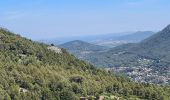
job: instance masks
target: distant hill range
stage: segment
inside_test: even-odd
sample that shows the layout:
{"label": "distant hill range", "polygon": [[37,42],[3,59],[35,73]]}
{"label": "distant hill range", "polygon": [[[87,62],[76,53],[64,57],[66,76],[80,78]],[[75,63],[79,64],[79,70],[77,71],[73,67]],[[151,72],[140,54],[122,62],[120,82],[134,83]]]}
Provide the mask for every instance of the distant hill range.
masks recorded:
{"label": "distant hill range", "polygon": [[153,35],[154,33],[155,35],[155,32],[149,31],[137,31],[139,32],[134,32],[122,35],[113,36],[108,34],[108,37],[107,35],[97,39],[98,40],[93,40],[92,43],[99,45],[111,47],[119,46],[120,45],[130,43],[136,43],[141,41]]}
{"label": "distant hill range", "polygon": [[[100,35],[96,37],[92,37],[91,37],[86,40],[90,42],[89,43],[81,40],[75,40],[61,44],[59,46],[68,50],[69,52],[82,59],[87,58],[93,54],[104,52],[108,51],[110,48],[123,44],[131,43],[135,43],[141,41],[143,39],[145,39],[153,34],[154,34],[154,32],[148,31],[139,31],[131,34],[129,33],[122,33],[123,35],[117,34],[118,35],[109,34],[101,36]],[[124,34],[128,34],[129,35],[126,35]],[[92,40],[94,38],[93,42]]]}
{"label": "distant hill range", "polygon": [[114,47],[122,44],[131,43],[135,43],[140,41],[146,38],[147,38],[155,33],[156,32],[148,31],[139,31],[137,32],[127,32],[117,33],[113,33],[98,35],[81,36],[73,37],[75,36],[71,37],[60,38],[52,39],[40,40],[40,42],[45,42],[43,43],[52,44],[50,43],[57,44],[55,45],[61,44],[72,41],[77,40],[85,41],[90,43],[93,44],[104,46],[110,47]]}
{"label": "distant hill range", "polygon": [[100,52],[104,52],[104,51],[108,50],[108,47],[107,47],[96,45],[86,42],[79,40],[76,40],[72,41],[59,45],[60,47],[64,48],[69,51],[69,52],[73,54],[79,58],[83,58],[82,59],[84,58],[89,54]]}
{"label": "distant hill range", "polygon": [[[94,58],[91,56],[97,57],[94,55],[103,54],[100,56],[106,55],[102,53],[106,53],[109,52],[113,49],[110,47],[115,47],[115,46],[123,44],[127,44],[130,42],[135,43],[141,41],[143,39],[145,39],[153,34],[154,34],[154,32],[148,31],[139,31],[132,34],[124,35],[114,35],[114,36],[110,34],[110,38],[108,35],[102,37],[100,36],[96,37],[96,39],[100,39],[102,40],[94,41],[89,43],[81,40],[76,40],[64,43],[60,45],[59,46],[66,49],[67,50],[71,53],[75,55],[75,56],[79,58],[84,59],[91,62],[96,64],[96,65],[100,64],[100,66],[107,66],[101,61],[100,61],[101,63],[94,61],[90,61]],[[124,47],[123,45],[121,48]],[[110,66],[110,63],[106,63],[109,64]],[[126,46],[128,45],[124,45]],[[100,60],[102,60],[101,58]]]}

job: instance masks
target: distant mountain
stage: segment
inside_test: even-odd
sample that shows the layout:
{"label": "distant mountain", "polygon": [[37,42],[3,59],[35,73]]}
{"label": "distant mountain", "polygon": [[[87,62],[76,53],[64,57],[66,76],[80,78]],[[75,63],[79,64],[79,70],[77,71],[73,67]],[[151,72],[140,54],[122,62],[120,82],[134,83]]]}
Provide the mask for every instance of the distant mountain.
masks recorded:
{"label": "distant mountain", "polygon": [[149,31],[140,31],[136,32],[133,32],[126,35],[116,36],[110,36],[109,38],[109,36],[106,38],[101,38],[97,40],[94,40],[92,43],[99,45],[111,47],[119,46],[120,45],[130,43],[136,43],[141,41],[153,35],[154,33],[155,35],[155,32]]}
{"label": "distant mountain", "polygon": [[154,33],[155,35],[155,32],[149,31],[140,31],[130,34],[118,37],[112,40],[117,40],[130,41],[139,42],[153,35]]}
{"label": "distant mountain", "polygon": [[140,67],[151,68],[153,73],[157,73],[156,74],[161,76],[162,75],[167,78],[167,80],[170,84],[170,79],[169,81],[170,76],[167,76],[170,71],[170,30],[170,26],[169,24],[166,28],[150,37],[138,43],[127,44],[123,45],[113,48],[108,51],[100,53],[92,54],[94,55],[90,55],[85,59],[92,63],[98,66],[109,67]]}
{"label": "distant mountain", "polygon": [[79,50],[88,50],[86,51],[93,50],[94,51],[105,50],[106,47],[102,46],[94,45],[95,44],[90,44],[90,43],[79,40],[73,40],[75,41],[71,41],[60,45],[60,46],[65,48],[69,50],[76,50],[74,49]]}
{"label": "distant mountain", "polygon": [[60,37],[56,38],[58,37],[51,39],[43,39],[38,41],[46,43],[50,44],[52,43],[55,44],[61,44],[72,41],[77,40],[79,40],[89,42],[96,40],[100,40],[103,39],[101,40],[107,39],[111,37],[117,37],[129,34],[133,33],[131,32],[122,32],[120,33],[111,33],[99,34],[85,35],[80,36],[76,36],[66,37],[68,36],[64,37]]}
{"label": "distant mountain", "polygon": [[59,46],[67,50],[71,53],[78,57],[79,58],[84,58],[84,57],[93,53],[100,52],[105,52],[103,51],[108,50],[108,48],[103,46],[93,45],[95,44],[90,44],[90,43],[79,40],[73,40],[75,41],[71,41],[60,45]]}

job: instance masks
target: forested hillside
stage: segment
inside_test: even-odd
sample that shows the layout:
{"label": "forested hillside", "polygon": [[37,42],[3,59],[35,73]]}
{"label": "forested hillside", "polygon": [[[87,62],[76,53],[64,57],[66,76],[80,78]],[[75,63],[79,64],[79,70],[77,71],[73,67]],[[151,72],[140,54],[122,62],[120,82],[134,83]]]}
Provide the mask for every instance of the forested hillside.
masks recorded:
{"label": "forested hillside", "polygon": [[168,86],[160,86],[145,84],[135,83],[125,78],[116,76],[103,70],[96,68],[90,64],[86,63],[83,61],[79,60],[65,51],[64,49],[59,49],[59,48],[35,42],[30,40],[14,34],[4,29],[0,29],[0,90],[0,100],[79,100],[79,97],[84,96],[94,96],[98,97],[98,96],[103,94],[110,95],[114,95],[126,100],[129,98],[138,98],[152,100],[170,100],[170,91]]}

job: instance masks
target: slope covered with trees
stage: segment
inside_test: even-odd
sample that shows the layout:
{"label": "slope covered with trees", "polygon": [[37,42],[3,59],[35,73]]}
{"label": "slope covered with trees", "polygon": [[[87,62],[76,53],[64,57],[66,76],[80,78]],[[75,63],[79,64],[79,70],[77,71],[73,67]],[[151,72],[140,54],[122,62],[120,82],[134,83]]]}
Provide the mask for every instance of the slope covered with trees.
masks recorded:
{"label": "slope covered with trees", "polygon": [[127,100],[129,98],[139,98],[151,100],[170,100],[170,92],[169,87],[163,87],[154,85],[134,83],[129,80],[125,78],[113,75],[107,72],[96,68],[90,64],[86,63],[83,61],[79,60],[65,51],[64,49],[61,49],[61,52],[55,52],[55,50],[49,49],[49,45],[41,44],[19,36],[12,33],[4,29],[0,29],[0,90],[0,100],[79,100],[79,97],[89,95],[93,96],[97,96],[103,94],[102,93],[115,95]]}

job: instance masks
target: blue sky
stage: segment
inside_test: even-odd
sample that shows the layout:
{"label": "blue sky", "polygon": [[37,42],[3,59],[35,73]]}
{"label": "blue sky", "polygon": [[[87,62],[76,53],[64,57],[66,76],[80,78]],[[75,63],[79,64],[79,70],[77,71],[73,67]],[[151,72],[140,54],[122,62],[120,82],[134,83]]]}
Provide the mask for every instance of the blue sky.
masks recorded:
{"label": "blue sky", "polygon": [[8,29],[14,32],[33,39],[40,39],[60,37],[81,36],[86,35],[103,34],[120,32],[137,31],[143,31],[148,30],[155,31],[160,30],[167,25],[170,24],[170,0],[0,0],[0,26]]}

